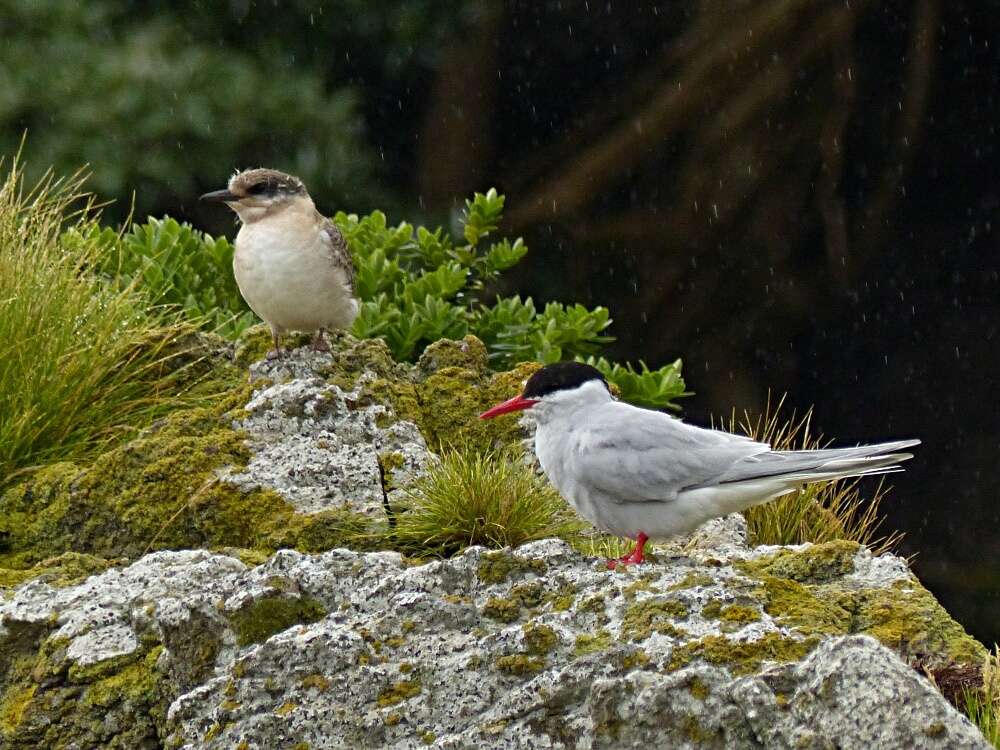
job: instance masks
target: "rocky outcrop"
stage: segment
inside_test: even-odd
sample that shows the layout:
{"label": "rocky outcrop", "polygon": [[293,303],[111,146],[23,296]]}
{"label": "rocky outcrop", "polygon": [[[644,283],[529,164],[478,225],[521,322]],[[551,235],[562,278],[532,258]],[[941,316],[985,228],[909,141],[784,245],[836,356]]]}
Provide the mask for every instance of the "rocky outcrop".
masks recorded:
{"label": "rocky outcrop", "polygon": [[[429,461],[430,451],[446,444],[483,448],[522,439],[525,434],[512,420],[502,425],[474,418],[499,397],[517,389],[533,365],[494,375],[487,370],[485,347],[476,339],[434,344],[414,366],[395,363],[381,340],[358,341],[343,335],[332,354],[318,354],[301,347],[284,361],[255,363],[247,370],[222,360],[200,389],[217,395],[176,411],[128,442],[111,449],[87,465],[60,463],[47,466],[0,495],[0,585],[29,579],[53,568],[52,560],[68,550],[119,562],[159,549],[238,547],[255,559],[283,547],[315,552],[347,545],[365,549],[383,534],[393,493]],[[240,363],[266,344],[260,330],[239,345],[235,356]]]}
{"label": "rocky outcrop", "polygon": [[[616,572],[556,538],[509,550],[469,549],[452,559],[420,562],[388,549],[394,496],[401,484],[434,463],[433,451],[451,443],[483,448],[524,438],[514,420],[485,423],[473,418],[484,406],[511,395],[531,368],[491,375],[479,341],[439,342],[414,366],[396,364],[379,342],[342,339],[330,355],[299,350],[288,361],[244,367],[223,369],[215,384],[226,398],[182,410],[87,465],[59,464],[42,469],[0,497],[0,748],[401,748],[842,747],[987,748],[979,733],[910,664],[966,664],[980,661],[984,650],[955,623],[896,556],[875,557],[855,543],[749,548],[741,516],[710,522],[689,539],[657,547],[651,564]],[[236,352],[237,362],[251,359],[263,342],[250,339]]]}
{"label": "rocky outcrop", "polygon": [[282,550],[257,567],[208,551],[160,552],[61,589],[36,580],[19,587],[1,606],[0,731],[10,747],[359,748],[607,747],[806,748],[848,747],[913,748],[988,747],[972,726],[899,656],[912,648],[944,659],[977,657],[980,648],[938,607],[897,557],[872,558],[864,549],[845,543],[751,551],[704,536],[683,554],[664,551],[648,566],[615,573],[556,539],[507,551],[468,550],[456,558],[413,566],[393,552],[359,553],[340,549],[316,555]]}

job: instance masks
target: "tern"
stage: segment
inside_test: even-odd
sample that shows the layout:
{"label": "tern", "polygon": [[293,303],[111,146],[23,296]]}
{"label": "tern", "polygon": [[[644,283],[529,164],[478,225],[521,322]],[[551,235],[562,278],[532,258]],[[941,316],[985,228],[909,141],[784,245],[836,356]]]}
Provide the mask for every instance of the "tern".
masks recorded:
{"label": "tern", "polygon": [[919,444],[920,440],[901,440],[865,446],[812,450],[772,450],[769,445],[744,436],[690,425],[662,412],[640,408],[614,399],[602,374],[596,368],[578,362],[562,362],[542,367],[526,381],[522,393],[482,413],[479,418],[487,419],[530,408],[536,420],[535,451],[542,468],[553,485],[580,515],[605,532],[635,540],[634,550],[608,565],[643,563],[643,549],[648,539],[662,539],[692,531],[706,521],[751,507],[801,489],[805,484],[900,471],[900,463],[913,457],[904,450]]}
{"label": "tern", "polygon": [[354,268],[345,238],[335,224],[317,210],[302,181],[291,175],[271,169],[252,169],[236,173],[229,181],[227,188],[202,195],[202,200],[224,203],[237,213],[242,223],[236,238],[233,264],[235,278],[241,294],[251,308],[271,329],[275,349],[267,354],[269,359],[281,357],[280,336],[288,331],[316,332],[312,347],[320,352],[330,349],[324,337],[324,330],[349,328],[359,312],[360,304],[354,292]]}

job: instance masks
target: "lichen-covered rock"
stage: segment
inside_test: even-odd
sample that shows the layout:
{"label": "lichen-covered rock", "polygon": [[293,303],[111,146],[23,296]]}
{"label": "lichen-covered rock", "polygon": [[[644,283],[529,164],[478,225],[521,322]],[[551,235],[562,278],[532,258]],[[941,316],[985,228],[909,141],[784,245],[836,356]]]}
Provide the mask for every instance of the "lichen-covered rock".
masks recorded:
{"label": "lichen-covered rock", "polygon": [[[395,492],[429,464],[431,446],[487,447],[522,440],[526,433],[514,420],[486,422],[474,418],[484,407],[516,390],[534,366],[529,364],[505,373],[488,373],[484,345],[472,336],[458,342],[442,341],[429,347],[417,366],[395,363],[383,341],[339,335],[331,338],[332,352],[319,354],[304,345],[280,360],[254,362],[247,370],[233,365],[229,348],[209,347],[197,362],[201,380],[191,385],[198,393],[219,393],[209,406],[182,407],[123,445],[116,445],[87,464],[56,463],[42,468],[0,494],[0,589],[42,575],[57,578],[47,562],[69,551],[106,561],[132,559],[156,549],[243,548],[268,554],[284,546],[313,552],[345,545],[363,548],[380,545]],[[236,346],[236,362],[243,362],[266,344],[266,333],[255,328]]]}
{"label": "lichen-covered rock", "polygon": [[[61,589],[41,581],[25,582],[0,604],[0,746],[16,748],[68,745],[78,732],[82,746],[201,748],[465,748],[774,747],[987,748],[977,731],[901,658],[918,642],[924,659],[979,658],[982,648],[943,612],[897,557],[873,557],[863,548],[845,543],[751,550],[737,543],[739,524],[722,524],[717,546],[707,534],[683,547],[659,548],[657,563],[615,572],[557,540],[536,542],[512,551],[469,550],[455,558],[414,566],[393,552],[360,553],[341,549],[313,555],[285,550],[255,567],[208,551],[159,552]],[[774,599],[774,580],[801,587],[802,608]]]}
{"label": "lichen-covered rock", "polygon": [[415,366],[394,362],[384,342],[336,335],[329,354],[298,348],[283,360],[254,362],[269,343],[259,328],[236,347],[234,365],[227,347],[208,347],[192,392],[221,394],[209,404],[183,407],[124,444],[116,445],[86,464],[59,463],[41,468],[0,495],[0,748],[240,748],[356,748],[881,747],[987,747],[976,732],[907,662],[927,666],[977,663],[985,652],[937,603],[896,556],[874,557],[854,542],[748,549],[742,516],[716,519],[685,540],[656,547],[651,564],[618,572],[554,539],[503,552],[472,548],[455,558],[418,565],[378,546],[390,545],[394,494],[448,445],[479,450],[522,442],[529,432],[515,420],[478,421],[480,410],[515,393],[536,364],[490,374],[483,345],[473,337],[429,346]]}

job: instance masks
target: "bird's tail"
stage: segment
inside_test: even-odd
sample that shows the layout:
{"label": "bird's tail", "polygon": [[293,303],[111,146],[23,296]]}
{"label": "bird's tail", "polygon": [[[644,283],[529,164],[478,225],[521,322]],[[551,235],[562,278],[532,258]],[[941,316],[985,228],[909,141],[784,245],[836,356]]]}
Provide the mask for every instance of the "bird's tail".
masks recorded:
{"label": "bird's tail", "polygon": [[902,440],[879,444],[845,448],[791,451],[771,451],[749,457],[737,463],[724,473],[703,484],[698,488],[749,483],[758,484],[759,480],[773,479],[778,486],[783,485],[790,488],[803,484],[847,478],[891,473],[902,470],[900,464],[914,456],[905,449],[918,445],[920,440]]}

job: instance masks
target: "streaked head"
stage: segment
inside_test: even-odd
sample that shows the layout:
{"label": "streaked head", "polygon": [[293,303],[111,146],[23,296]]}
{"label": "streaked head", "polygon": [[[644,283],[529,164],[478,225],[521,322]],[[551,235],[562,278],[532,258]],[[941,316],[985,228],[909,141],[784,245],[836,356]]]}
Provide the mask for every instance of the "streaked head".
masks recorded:
{"label": "streaked head", "polygon": [[493,407],[479,415],[482,420],[521,410],[536,408],[541,405],[546,412],[549,407],[564,406],[574,408],[596,401],[605,401],[611,398],[606,379],[596,368],[582,363],[574,362],[560,362],[543,367],[532,375],[526,382],[521,394]]}
{"label": "streaked head", "polygon": [[260,168],[238,172],[232,176],[226,189],[208,193],[201,196],[201,200],[225,203],[236,212],[244,223],[249,223],[260,219],[298,201],[311,201],[304,185],[297,177],[276,170]]}

